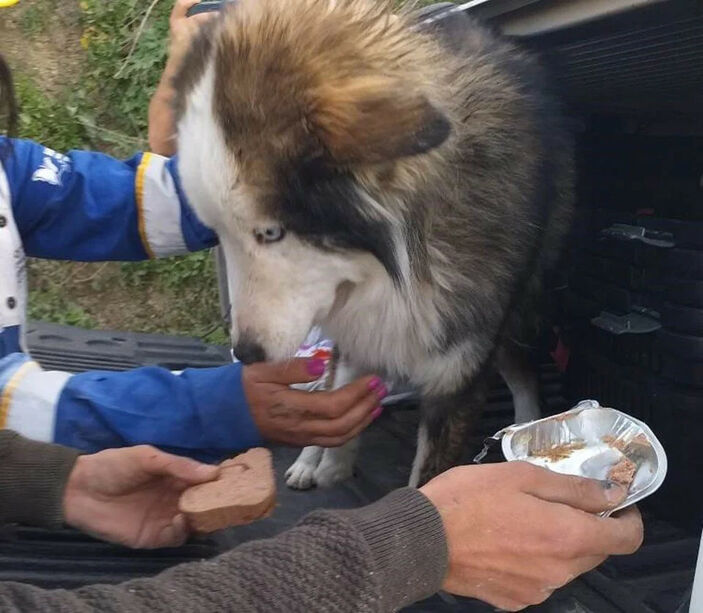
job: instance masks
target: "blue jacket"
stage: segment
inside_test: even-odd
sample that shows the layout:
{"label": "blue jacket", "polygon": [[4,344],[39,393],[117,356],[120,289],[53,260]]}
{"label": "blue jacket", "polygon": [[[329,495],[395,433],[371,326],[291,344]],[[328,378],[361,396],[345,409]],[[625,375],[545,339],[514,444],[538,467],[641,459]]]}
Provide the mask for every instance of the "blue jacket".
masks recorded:
{"label": "blue jacket", "polygon": [[90,452],[110,447],[147,443],[202,459],[216,459],[233,451],[261,444],[261,437],[249,413],[241,382],[241,367],[238,363],[217,368],[189,369],[177,374],[163,368],[149,367],[121,373],[97,371],[74,375],[42,369],[26,352],[23,333],[26,304],[25,256],[78,261],[136,260],[180,254],[215,246],[217,237],[197,219],[181,191],[175,160],[143,152],[124,162],[96,152],[74,151],[64,155],[30,141],[0,139],[0,152],[10,148],[0,159],[0,428],[11,428],[33,439],[62,443]]}

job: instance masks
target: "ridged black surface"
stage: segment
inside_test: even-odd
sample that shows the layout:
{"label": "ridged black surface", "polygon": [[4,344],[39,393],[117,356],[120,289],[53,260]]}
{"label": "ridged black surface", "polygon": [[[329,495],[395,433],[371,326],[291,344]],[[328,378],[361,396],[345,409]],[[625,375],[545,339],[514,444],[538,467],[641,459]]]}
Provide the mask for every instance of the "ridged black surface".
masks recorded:
{"label": "ridged black surface", "polygon": [[[413,405],[402,405],[386,412],[364,435],[357,474],[352,481],[328,490],[297,492],[287,489],[282,480],[283,471],[295,458],[297,451],[292,449],[274,449],[279,492],[278,505],[272,517],[259,523],[227,531],[179,548],[155,551],[135,551],[97,541],[71,530],[52,532],[10,526],[0,531],[0,581],[21,581],[48,588],[71,588],[92,583],[116,583],[136,577],[151,576],[175,564],[208,558],[250,539],[270,537],[289,527],[313,508],[349,507],[364,504],[406,483],[413,454],[418,412]],[[692,579],[698,539],[648,516],[646,544],[637,555],[614,559],[558,592],[544,604],[529,610],[541,613],[672,613],[684,597]],[[104,339],[111,334],[43,326],[36,326],[31,336],[33,352],[49,356],[54,367],[66,368],[65,361],[74,364],[72,351],[78,347],[91,347],[86,367],[102,368],[115,365],[112,345],[101,351],[90,341]],[[124,362],[133,365],[148,363],[202,363],[204,354],[214,363],[226,360],[227,352],[188,340],[148,335],[149,355],[138,353],[137,348],[144,347],[145,336],[127,334],[128,343],[118,344]],[[469,462],[484,437],[511,423],[512,406],[508,389],[496,379],[489,395],[489,405],[465,460]],[[406,609],[413,612],[442,613],[474,613],[493,612],[493,608],[477,601],[438,595]],[[552,365],[541,368],[541,387],[547,403],[554,413],[567,407],[561,377]]]}
{"label": "ridged black surface", "polygon": [[670,0],[653,3],[649,6],[546,35],[529,42],[547,53],[558,71],[561,88],[576,106],[616,112],[668,112],[699,113],[703,105],[703,16],[700,3],[695,0]]}
{"label": "ridged black surface", "polygon": [[118,371],[143,366],[158,365],[174,370],[179,370],[188,367],[207,367],[218,366],[231,361],[228,348],[208,345],[195,338],[124,332],[100,331],[95,330],[85,331],[77,328],[40,322],[30,322],[27,328],[27,340],[34,358],[38,360],[44,368],[80,372],[91,369]]}

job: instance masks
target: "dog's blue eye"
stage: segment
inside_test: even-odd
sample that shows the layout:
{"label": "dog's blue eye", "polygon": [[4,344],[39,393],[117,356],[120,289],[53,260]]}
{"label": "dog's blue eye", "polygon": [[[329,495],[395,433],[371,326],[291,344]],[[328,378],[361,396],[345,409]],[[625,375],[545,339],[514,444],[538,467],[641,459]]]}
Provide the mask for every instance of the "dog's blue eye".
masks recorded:
{"label": "dog's blue eye", "polygon": [[266,228],[254,230],[254,235],[257,243],[261,244],[278,242],[284,238],[285,234],[285,229],[281,226],[271,226]]}

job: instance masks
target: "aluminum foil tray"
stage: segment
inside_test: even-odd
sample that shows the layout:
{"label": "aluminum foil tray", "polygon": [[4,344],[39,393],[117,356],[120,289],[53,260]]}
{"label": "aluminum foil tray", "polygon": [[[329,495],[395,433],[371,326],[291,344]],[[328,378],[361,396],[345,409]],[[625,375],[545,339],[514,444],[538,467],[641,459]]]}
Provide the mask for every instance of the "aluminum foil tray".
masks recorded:
{"label": "aluminum foil tray", "polygon": [[664,449],[650,428],[639,420],[615,409],[603,407],[593,400],[585,400],[567,412],[532,422],[510,426],[497,433],[493,438],[501,441],[502,453],[508,461],[525,461],[561,473],[603,480],[610,479],[628,488],[628,495],[622,504],[604,515],[609,514],[638,502],[656,491],[664,481],[667,470],[667,459]]}

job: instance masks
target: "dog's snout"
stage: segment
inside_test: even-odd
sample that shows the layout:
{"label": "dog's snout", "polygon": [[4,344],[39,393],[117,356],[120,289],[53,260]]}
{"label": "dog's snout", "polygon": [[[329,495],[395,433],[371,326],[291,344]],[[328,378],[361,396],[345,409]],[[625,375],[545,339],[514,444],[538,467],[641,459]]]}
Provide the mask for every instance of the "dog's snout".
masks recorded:
{"label": "dog's snout", "polygon": [[252,363],[265,361],[266,356],[263,347],[258,343],[243,336],[232,348],[235,356],[238,360],[245,364],[252,364]]}

